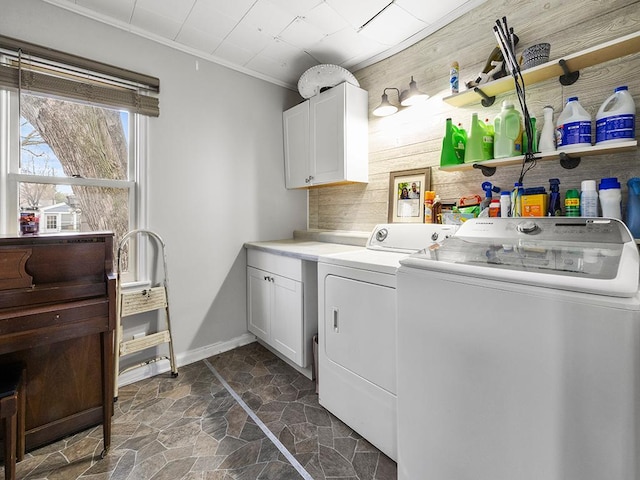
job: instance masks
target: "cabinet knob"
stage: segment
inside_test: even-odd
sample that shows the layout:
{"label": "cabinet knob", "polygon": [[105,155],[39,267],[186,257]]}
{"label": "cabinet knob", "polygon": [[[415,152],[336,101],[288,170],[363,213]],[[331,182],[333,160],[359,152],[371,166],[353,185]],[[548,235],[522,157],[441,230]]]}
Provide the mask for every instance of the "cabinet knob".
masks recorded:
{"label": "cabinet knob", "polygon": [[59,320],[60,318],[60,314],[55,314],[54,316],[54,320]]}

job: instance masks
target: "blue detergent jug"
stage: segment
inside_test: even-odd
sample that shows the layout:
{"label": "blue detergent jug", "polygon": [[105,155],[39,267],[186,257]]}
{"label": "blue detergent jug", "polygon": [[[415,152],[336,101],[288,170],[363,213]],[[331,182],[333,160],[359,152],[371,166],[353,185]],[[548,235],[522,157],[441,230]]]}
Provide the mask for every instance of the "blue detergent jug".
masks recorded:
{"label": "blue detergent jug", "polygon": [[625,223],[631,232],[634,238],[640,238],[640,178],[634,177],[627,180],[628,192],[628,197],[625,218]]}

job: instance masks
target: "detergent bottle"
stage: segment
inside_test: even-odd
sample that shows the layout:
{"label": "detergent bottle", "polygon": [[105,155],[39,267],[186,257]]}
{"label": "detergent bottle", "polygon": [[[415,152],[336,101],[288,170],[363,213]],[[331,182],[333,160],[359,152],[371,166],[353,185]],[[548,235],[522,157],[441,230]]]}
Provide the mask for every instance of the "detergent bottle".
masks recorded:
{"label": "detergent bottle", "polygon": [[[442,142],[442,146],[440,164],[442,166],[454,165],[463,163],[464,157],[464,147],[466,140],[461,139],[459,130],[452,122],[451,118],[446,118],[445,135]],[[462,147],[461,151],[463,156],[459,156],[460,152],[459,143],[461,143]]]}
{"label": "detergent bottle", "polygon": [[505,101],[503,104],[501,113],[494,120],[495,133],[494,146],[494,158],[502,158],[522,155],[522,122],[520,113],[514,107],[512,103]]}
{"label": "detergent bottle", "polygon": [[596,115],[596,144],[618,142],[632,140],[635,138],[635,104],[633,98],[629,92],[627,86],[620,86],[615,89],[614,94],[607,98],[598,111]]}
{"label": "detergent bottle", "polygon": [[485,123],[479,120],[477,113],[472,113],[471,127],[467,139],[464,162],[469,163],[491,159],[490,153],[485,145],[487,135]]}
{"label": "detergent bottle", "polygon": [[621,185],[616,177],[610,177],[606,178],[602,178],[599,185],[599,197],[603,217],[611,218],[622,219],[621,210]]}
{"label": "detergent bottle", "polygon": [[484,122],[485,132],[483,139],[483,156],[487,159],[494,159],[494,151],[495,131],[494,127],[487,118]]}
{"label": "detergent bottle", "polygon": [[461,123],[458,123],[453,135],[454,143],[454,149],[460,164],[464,162],[466,145],[467,139],[467,132],[463,127]]}
{"label": "detergent bottle", "polygon": [[625,216],[625,223],[635,239],[640,238],[640,178],[634,177],[627,180],[628,192],[628,198]]}
{"label": "detergent bottle", "polygon": [[591,146],[591,117],[587,111],[582,107],[578,101],[578,97],[569,97],[564,109],[558,118],[556,130],[556,139],[557,149],[564,148]]}

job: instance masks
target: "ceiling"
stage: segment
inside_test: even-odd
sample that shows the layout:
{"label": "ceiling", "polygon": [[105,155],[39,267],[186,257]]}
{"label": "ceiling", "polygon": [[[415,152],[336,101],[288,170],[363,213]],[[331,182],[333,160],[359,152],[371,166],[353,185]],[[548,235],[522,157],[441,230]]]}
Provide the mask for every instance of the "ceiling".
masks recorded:
{"label": "ceiling", "polygon": [[231,68],[285,87],[296,89],[298,80],[307,69],[319,64],[332,64],[354,71],[387,57],[419,41],[486,0],[449,0],[437,2],[422,0],[43,0],[48,3],[58,6]]}

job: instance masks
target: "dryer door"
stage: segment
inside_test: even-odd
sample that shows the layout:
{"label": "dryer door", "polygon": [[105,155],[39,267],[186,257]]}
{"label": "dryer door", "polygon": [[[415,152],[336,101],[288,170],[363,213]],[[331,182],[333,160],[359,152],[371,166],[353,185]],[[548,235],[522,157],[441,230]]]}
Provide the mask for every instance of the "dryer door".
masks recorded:
{"label": "dryer door", "polygon": [[396,293],[394,288],[328,274],[325,281],[324,328],[326,354],[329,360],[362,377],[393,394],[396,392]]}

